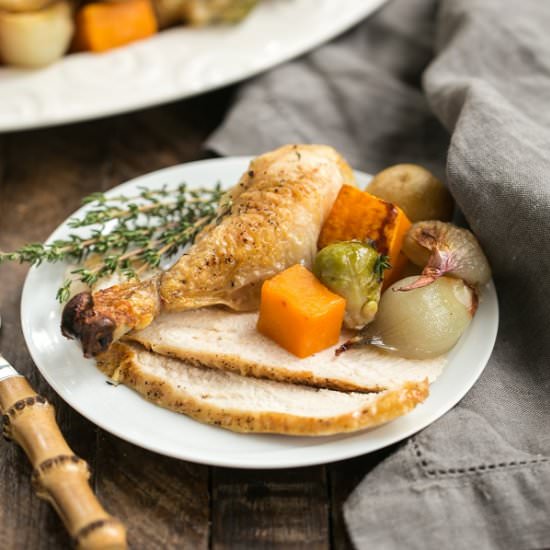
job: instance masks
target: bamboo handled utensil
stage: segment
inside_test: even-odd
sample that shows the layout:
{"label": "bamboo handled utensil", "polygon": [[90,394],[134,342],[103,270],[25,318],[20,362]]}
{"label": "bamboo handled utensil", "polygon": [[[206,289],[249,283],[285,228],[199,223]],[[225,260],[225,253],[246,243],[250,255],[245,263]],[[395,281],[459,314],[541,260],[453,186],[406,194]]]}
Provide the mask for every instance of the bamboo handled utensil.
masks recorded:
{"label": "bamboo handled utensil", "polygon": [[90,472],[88,464],[73,453],[60,431],[55,419],[54,408],[46,399],[35,392],[24,377],[17,372],[0,354],[0,411],[3,416],[3,433],[6,438],[16,441],[23,449],[31,462],[34,469],[32,481],[38,496],[50,502],[55,509],[75,542],[77,549],[84,550],[117,550],[126,548],[126,531],[121,522],[107,513],[98,501],[88,482]]}

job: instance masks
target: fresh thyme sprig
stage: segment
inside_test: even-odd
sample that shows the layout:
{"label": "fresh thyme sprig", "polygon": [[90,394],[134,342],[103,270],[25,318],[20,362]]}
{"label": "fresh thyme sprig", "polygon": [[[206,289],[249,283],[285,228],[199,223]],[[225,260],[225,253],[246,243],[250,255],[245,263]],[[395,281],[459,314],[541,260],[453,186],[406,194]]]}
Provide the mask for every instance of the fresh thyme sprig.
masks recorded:
{"label": "fresh thyme sprig", "polygon": [[[90,228],[87,235],[72,233],[65,239],[57,240],[47,244],[34,243],[28,244],[13,252],[0,252],[0,264],[9,261],[39,265],[43,262],[55,262],[66,261],[81,264],[71,272],[85,284],[92,285],[102,278],[117,273],[127,279],[137,278],[144,272],[158,267],[163,259],[170,257],[182,247],[192,242],[199,231],[211,223],[217,223],[231,207],[230,199],[223,192],[219,184],[212,188],[201,188],[189,189],[183,184],[175,189],[165,187],[155,190],[141,188],[138,195],[109,197],[102,193],[95,193],[82,200],[88,207],[83,216],[69,220],[68,226],[75,229]],[[56,296],[62,303],[70,297],[72,280],[64,280]]]}

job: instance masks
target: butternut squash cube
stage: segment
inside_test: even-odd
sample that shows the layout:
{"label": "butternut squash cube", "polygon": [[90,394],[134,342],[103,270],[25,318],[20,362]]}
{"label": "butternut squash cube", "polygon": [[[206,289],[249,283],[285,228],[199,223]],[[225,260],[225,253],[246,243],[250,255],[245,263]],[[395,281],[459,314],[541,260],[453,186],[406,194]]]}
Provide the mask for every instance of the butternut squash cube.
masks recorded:
{"label": "butternut squash cube", "polygon": [[263,283],[261,294],[260,314],[257,327],[260,332],[272,339],[288,351],[301,358],[306,357],[338,343],[346,305],[345,300],[328,289],[309,271],[301,265],[297,264]]}
{"label": "butternut squash cube", "polygon": [[74,40],[75,50],[88,50],[94,52],[102,52],[151,36],[157,32],[157,23],[151,0],[113,0],[106,2],[95,2],[84,5],[78,12],[76,16],[76,32]]}
{"label": "butternut squash cube", "polygon": [[387,255],[392,268],[384,272],[384,288],[399,279],[407,260],[401,249],[404,237],[410,227],[411,223],[403,211],[395,205],[350,185],[343,185],[330,213],[322,228],[318,242],[318,249],[323,248],[329,244],[340,241],[359,240],[363,241],[370,240],[374,242],[379,253]]}

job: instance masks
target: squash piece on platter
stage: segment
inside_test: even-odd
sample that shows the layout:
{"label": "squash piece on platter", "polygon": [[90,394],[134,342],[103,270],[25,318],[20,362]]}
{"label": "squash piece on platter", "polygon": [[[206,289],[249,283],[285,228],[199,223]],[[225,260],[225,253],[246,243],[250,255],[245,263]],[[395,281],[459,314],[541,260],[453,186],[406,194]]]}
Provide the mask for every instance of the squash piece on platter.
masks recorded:
{"label": "squash piece on platter", "polygon": [[330,213],[321,230],[318,245],[319,250],[334,242],[355,240],[366,241],[372,241],[376,246],[378,252],[388,256],[391,267],[384,273],[384,289],[399,278],[408,260],[401,250],[404,237],[411,225],[410,221],[400,208],[392,204],[350,185],[343,185]]}
{"label": "squash piece on platter", "polygon": [[346,305],[345,300],[328,289],[309,271],[298,263],[263,283],[261,295],[260,313],[257,327],[260,332],[272,339],[288,351],[301,358],[306,357],[338,343]]}
{"label": "squash piece on platter", "polygon": [[103,52],[151,36],[157,32],[157,22],[155,13],[150,0],[111,0],[106,2],[95,2],[84,5],[78,12],[76,16],[76,32],[74,42],[74,49],[97,52]]}

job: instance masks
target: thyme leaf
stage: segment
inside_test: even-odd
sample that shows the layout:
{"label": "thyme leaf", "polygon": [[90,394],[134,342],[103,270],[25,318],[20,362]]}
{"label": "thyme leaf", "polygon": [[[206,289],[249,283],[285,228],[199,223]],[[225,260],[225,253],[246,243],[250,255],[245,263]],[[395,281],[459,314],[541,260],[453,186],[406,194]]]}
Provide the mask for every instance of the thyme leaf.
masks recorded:
{"label": "thyme leaf", "polygon": [[[122,195],[110,197],[103,193],[94,193],[83,199],[82,204],[88,206],[83,215],[69,220],[68,225],[71,229],[88,229],[87,234],[71,233],[68,237],[45,244],[31,242],[12,252],[0,252],[0,263],[9,262],[27,263],[36,266],[42,263],[71,262],[80,265],[72,271],[76,279],[89,286],[103,278],[117,273],[126,279],[134,279],[147,270],[158,268],[162,261],[172,256],[183,247],[193,242],[197,234],[210,223],[218,223],[231,209],[231,201],[218,184],[210,188],[189,188],[184,183],[173,189],[166,187],[155,189],[139,188],[138,193],[132,196]],[[72,280],[66,278],[57,292],[57,299],[63,303],[70,297]]]}
{"label": "thyme leaf", "polygon": [[384,270],[389,269],[392,267],[389,260],[389,256],[380,254],[377,258],[373,267],[373,271],[379,281],[382,281],[383,279]]}

